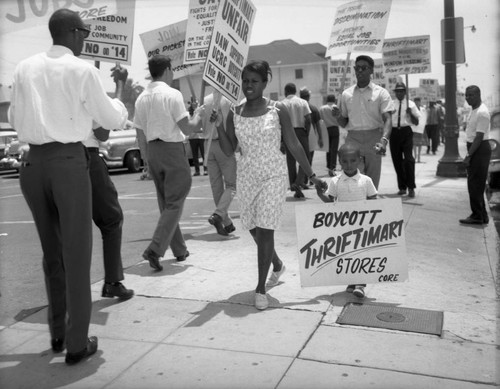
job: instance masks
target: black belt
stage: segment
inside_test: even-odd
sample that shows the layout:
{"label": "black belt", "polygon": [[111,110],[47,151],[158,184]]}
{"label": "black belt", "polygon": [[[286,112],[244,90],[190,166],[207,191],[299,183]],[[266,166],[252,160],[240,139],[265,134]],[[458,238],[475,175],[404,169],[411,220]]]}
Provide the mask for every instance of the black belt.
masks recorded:
{"label": "black belt", "polygon": [[400,129],[407,128],[411,128],[411,126],[410,126],[406,125],[408,126],[393,127],[391,128],[399,130]]}
{"label": "black belt", "polygon": [[305,128],[303,127],[294,127],[294,129],[305,130]]}
{"label": "black belt", "polygon": [[90,152],[97,152],[97,153],[99,152],[99,148],[97,147],[87,147],[87,150]]}

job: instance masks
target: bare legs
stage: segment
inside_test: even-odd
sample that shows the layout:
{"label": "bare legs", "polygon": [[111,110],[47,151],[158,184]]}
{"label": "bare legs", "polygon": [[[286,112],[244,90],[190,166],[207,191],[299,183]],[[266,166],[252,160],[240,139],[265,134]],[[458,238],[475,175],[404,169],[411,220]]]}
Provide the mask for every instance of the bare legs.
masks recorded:
{"label": "bare legs", "polygon": [[274,248],[274,230],[266,229],[257,227],[249,231],[257,245],[258,257],[258,282],[256,290],[257,293],[265,294],[267,290],[265,286],[269,270],[272,262],[274,272],[280,271],[283,265]]}

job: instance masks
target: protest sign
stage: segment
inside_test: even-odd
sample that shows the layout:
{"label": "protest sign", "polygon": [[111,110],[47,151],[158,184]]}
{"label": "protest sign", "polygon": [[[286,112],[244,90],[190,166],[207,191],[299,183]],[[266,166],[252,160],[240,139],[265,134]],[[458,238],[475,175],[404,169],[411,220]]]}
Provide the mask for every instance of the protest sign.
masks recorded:
{"label": "protest sign", "polygon": [[431,72],[430,45],[430,35],[406,37],[401,38],[385,39],[383,45],[383,61],[386,74],[391,75],[422,73],[427,73]]}
{"label": "protest sign", "polygon": [[429,101],[436,101],[440,95],[440,88],[438,79],[420,79],[419,81],[418,94],[421,98],[424,105],[428,105]]}
{"label": "protest sign", "polygon": [[82,58],[114,63],[118,63],[130,65],[131,63],[133,41],[135,6],[135,0],[117,1],[117,11],[112,15],[105,16],[84,20],[91,31],[89,37],[85,39],[83,49],[80,57]]}
{"label": "protest sign", "polygon": [[187,19],[179,22],[169,25],[147,32],[139,34],[148,60],[153,56],[159,54],[170,57],[174,80],[186,75],[196,73],[202,69],[202,65],[187,65],[183,64],[184,55]]}
{"label": "protest sign", "polygon": [[249,47],[251,30],[255,17],[256,8],[250,0],[221,0],[219,6],[215,22],[214,29],[203,74],[203,80],[218,90],[232,102],[237,103],[240,92],[240,86],[242,70],[246,63]]}
{"label": "protest sign", "polygon": [[184,56],[184,64],[191,64],[204,62],[208,55],[208,50],[215,22],[219,0],[190,0],[186,36],[186,44]]}
{"label": "protest sign", "polygon": [[381,52],[391,6],[392,0],[357,0],[338,7],[334,20],[327,50],[325,56],[332,57],[336,55],[354,52]]}
{"label": "protest sign", "polygon": [[2,0],[0,3],[0,35],[40,25],[48,25],[48,21],[53,12],[61,8],[67,8],[79,13],[80,17],[83,19],[102,17],[116,14],[117,10],[117,0],[95,0],[81,1],[77,0],[55,1],[50,1],[46,0],[42,1],[25,0],[9,1]]}
{"label": "protest sign", "polygon": [[[327,93],[330,94],[340,95],[342,91],[341,89],[342,79],[346,65],[346,60],[328,60],[327,85]],[[385,75],[382,59],[374,59],[374,67],[372,77],[373,82],[384,87],[388,84]],[[348,88],[356,83],[356,79],[353,68],[356,60],[352,59],[347,67],[345,79],[344,88]]]}
{"label": "protest sign", "polygon": [[296,206],[296,222],[298,241],[298,254],[301,283],[303,287],[389,282],[400,282],[408,279],[402,206],[400,199],[370,200]]}

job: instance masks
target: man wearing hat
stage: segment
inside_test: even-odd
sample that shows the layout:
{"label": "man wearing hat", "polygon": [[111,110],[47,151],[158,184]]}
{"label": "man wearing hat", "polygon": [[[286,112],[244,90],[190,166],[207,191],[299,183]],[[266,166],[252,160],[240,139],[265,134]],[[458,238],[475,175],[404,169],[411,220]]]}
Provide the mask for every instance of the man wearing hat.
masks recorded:
{"label": "man wearing hat", "polygon": [[397,175],[398,189],[399,187],[398,195],[406,195],[408,190],[408,196],[412,198],[415,197],[415,160],[413,154],[413,133],[411,125],[418,125],[421,115],[415,103],[407,98],[405,100],[406,92],[406,87],[404,83],[397,82],[394,90],[396,97],[393,101],[395,109],[392,115],[392,129],[390,137],[390,150],[393,163]]}

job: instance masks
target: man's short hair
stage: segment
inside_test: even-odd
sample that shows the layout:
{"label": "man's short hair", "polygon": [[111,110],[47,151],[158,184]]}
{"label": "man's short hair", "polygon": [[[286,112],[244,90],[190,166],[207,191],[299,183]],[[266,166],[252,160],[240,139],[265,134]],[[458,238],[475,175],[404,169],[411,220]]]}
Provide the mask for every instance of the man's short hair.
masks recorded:
{"label": "man's short hair", "polygon": [[62,8],[55,11],[50,17],[48,25],[50,33],[52,38],[57,38],[69,33],[72,29],[84,27],[84,24],[77,12],[64,8]]}
{"label": "man's short hair", "polygon": [[374,66],[374,60],[369,56],[365,55],[361,55],[357,57],[355,62],[357,63],[359,61],[366,61],[373,70]]}
{"label": "man's short hair", "polygon": [[296,85],[293,83],[287,83],[284,88],[285,96],[291,95],[292,94],[296,94]]}
{"label": "man's short hair", "polygon": [[335,95],[331,94],[329,94],[326,99],[327,103],[332,102],[332,103],[336,103],[337,100],[336,99]]}
{"label": "man's short hair", "polygon": [[166,69],[171,69],[171,61],[170,57],[163,55],[159,54],[154,56],[148,61],[148,65],[151,76],[154,79],[158,78],[162,76]]}

